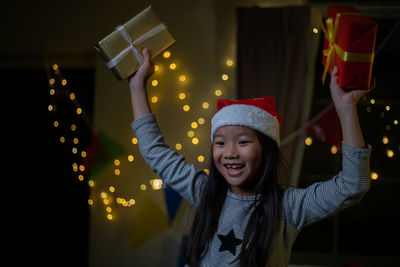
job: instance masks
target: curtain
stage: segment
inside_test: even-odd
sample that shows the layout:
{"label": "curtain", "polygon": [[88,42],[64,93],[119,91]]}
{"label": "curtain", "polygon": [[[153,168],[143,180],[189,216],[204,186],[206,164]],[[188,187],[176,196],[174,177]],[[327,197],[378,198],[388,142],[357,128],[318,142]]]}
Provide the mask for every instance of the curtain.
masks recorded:
{"label": "curtain", "polygon": [[[302,127],[308,119],[311,106],[312,88],[310,84],[309,59],[308,49],[311,29],[310,18],[310,6],[292,6],[275,8],[243,7],[237,8],[237,94],[240,99],[268,96],[272,96],[276,98],[277,109],[283,119],[280,128],[281,141]],[[297,186],[304,148],[304,136],[299,134],[289,142],[282,142],[281,147],[284,156],[288,163],[289,181],[291,185]]]}

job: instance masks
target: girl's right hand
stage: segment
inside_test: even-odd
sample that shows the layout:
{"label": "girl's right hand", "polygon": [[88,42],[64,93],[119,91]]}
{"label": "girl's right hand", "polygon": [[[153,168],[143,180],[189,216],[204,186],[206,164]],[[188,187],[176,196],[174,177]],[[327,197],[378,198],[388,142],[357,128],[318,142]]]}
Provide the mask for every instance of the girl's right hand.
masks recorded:
{"label": "girl's right hand", "polygon": [[134,88],[146,87],[146,84],[149,77],[153,74],[154,70],[154,65],[151,59],[150,51],[148,48],[144,48],[142,52],[143,56],[143,62],[140,66],[138,70],[129,78],[129,86],[131,90],[136,89]]}

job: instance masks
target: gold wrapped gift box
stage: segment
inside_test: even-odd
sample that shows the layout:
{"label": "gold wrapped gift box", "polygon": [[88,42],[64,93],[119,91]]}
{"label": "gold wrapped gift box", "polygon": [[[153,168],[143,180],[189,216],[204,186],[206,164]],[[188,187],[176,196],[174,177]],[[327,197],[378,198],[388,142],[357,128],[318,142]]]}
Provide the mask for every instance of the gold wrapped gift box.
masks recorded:
{"label": "gold wrapped gift box", "polygon": [[152,7],[150,6],[119,27],[103,39],[97,44],[94,45],[95,49],[101,54],[107,65],[114,73],[118,80],[122,80],[126,79],[134,73],[138,69],[143,58],[141,52],[143,48],[147,47],[151,51],[152,59],[173,44],[175,40],[165,25],[157,15]]}

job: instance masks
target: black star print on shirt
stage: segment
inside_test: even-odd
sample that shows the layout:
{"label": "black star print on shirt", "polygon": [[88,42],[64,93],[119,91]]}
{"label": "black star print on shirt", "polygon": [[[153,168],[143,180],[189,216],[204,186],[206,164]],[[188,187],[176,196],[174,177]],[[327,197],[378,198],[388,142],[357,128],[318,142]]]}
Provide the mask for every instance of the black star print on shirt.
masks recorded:
{"label": "black star print on shirt", "polygon": [[236,253],[236,246],[240,245],[242,242],[242,240],[236,238],[234,233],[233,229],[226,235],[224,235],[218,234],[218,238],[219,238],[221,242],[221,247],[220,245],[219,251],[226,251],[224,250],[231,252],[235,257]]}

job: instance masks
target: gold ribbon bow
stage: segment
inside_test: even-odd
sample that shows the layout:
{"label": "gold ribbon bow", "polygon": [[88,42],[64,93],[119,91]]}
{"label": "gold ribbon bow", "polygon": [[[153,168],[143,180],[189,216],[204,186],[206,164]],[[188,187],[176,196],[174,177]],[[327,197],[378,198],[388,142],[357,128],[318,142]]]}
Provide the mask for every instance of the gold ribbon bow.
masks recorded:
{"label": "gold ribbon bow", "polygon": [[326,28],[322,21],[322,17],[320,20],[321,27],[324,33],[324,37],[328,40],[329,44],[328,48],[323,51],[323,55],[327,57],[326,60],[325,66],[322,77],[322,83],[324,83],[326,76],[327,72],[333,68],[335,55],[336,53],[344,62],[365,62],[372,63],[374,59],[374,53],[356,53],[344,51],[343,49],[336,44],[336,38],[339,21],[341,15],[362,15],[361,13],[347,12],[337,13],[336,17],[334,22],[332,18],[326,18]]}

